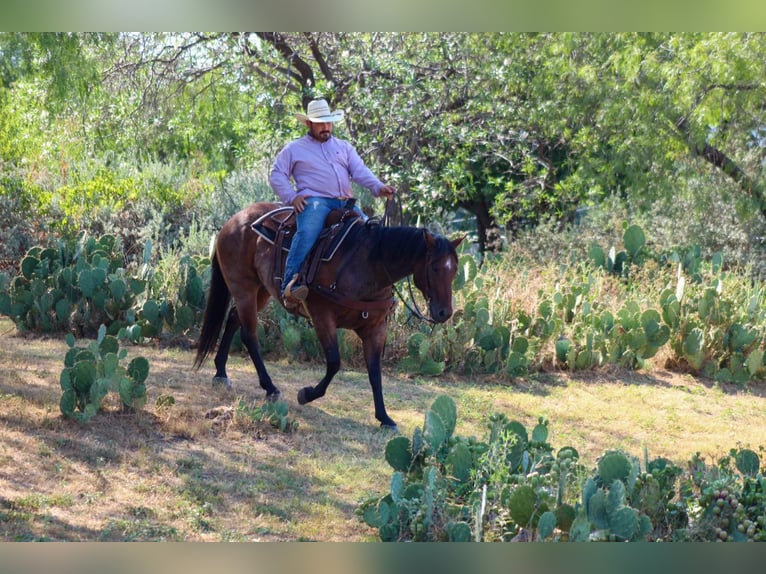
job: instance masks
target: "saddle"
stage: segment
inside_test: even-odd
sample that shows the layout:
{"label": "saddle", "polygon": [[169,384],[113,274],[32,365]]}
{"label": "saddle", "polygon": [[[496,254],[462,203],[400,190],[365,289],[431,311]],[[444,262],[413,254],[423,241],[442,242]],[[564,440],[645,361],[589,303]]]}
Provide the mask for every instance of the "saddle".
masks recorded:
{"label": "saddle", "polygon": [[[338,249],[349,236],[351,232],[357,224],[363,223],[358,212],[353,209],[353,203],[349,204],[344,208],[333,210],[328,216],[325,222],[325,226],[302,266],[301,272],[305,279],[307,285],[311,285],[315,277],[318,268],[321,263],[331,261]],[[273,210],[265,214],[251,224],[251,230],[274,246],[273,279],[276,285],[280,286],[283,278],[285,257],[290,248],[296,230],[295,213],[292,207],[284,206]]]}

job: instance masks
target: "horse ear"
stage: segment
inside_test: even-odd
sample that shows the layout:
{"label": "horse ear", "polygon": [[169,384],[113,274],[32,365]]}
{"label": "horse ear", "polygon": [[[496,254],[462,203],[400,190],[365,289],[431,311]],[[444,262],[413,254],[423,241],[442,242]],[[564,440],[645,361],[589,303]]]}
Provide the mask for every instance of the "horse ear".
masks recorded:
{"label": "horse ear", "polygon": [[426,242],[426,246],[429,250],[433,248],[434,246],[436,241],[434,235],[430,233],[427,229],[423,229],[425,242]]}
{"label": "horse ear", "polygon": [[451,241],[452,244],[454,248],[457,248],[467,236],[466,234],[465,234],[460,237]]}

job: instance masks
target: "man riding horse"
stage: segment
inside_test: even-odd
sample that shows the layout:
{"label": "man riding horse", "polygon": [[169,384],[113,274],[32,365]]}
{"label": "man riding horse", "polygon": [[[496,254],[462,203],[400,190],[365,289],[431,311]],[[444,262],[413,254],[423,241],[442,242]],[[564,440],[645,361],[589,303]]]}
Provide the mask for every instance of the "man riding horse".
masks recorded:
{"label": "man riding horse", "polygon": [[[334,123],[343,120],[344,114],[342,110],[331,111],[325,99],[316,99],[308,104],[306,114],[296,112],[295,117],[308,127],[307,134],[287,144],[276,157],[270,176],[270,184],[282,202],[293,207],[295,211],[297,228],[285,264],[284,274],[281,284],[281,295],[286,307],[294,308],[308,296],[308,288],[300,274],[301,266],[314,245],[324,225],[327,215],[334,209],[343,207],[352,196],[351,180],[370,190],[374,196],[389,198],[395,194],[395,188],[381,182],[364,163],[352,144],[332,135]],[[366,218],[359,207],[355,206],[361,217]]]}

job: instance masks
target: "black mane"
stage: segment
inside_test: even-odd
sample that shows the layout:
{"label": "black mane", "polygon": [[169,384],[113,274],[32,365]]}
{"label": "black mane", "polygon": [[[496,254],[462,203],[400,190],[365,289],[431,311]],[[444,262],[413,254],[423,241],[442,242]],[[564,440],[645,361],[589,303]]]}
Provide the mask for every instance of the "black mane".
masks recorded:
{"label": "black mane", "polygon": [[401,226],[394,227],[374,226],[370,228],[370,240],[373,246],[370,252],[371,261],[385,260],[398,262],[415,260],[424,254],[426,247],[424,229],[420,228]]}

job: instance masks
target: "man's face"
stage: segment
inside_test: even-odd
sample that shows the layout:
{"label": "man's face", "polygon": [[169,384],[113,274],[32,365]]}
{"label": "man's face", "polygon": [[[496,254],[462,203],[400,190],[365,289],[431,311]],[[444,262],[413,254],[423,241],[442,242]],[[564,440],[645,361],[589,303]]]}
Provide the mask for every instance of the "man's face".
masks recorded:
{"label": "man's face", "polygon": [[319,123],[307,122],[309,128],[309,132],[312,137],[317,140],[321,142],[326,142],[331,137],[333,128],[333,123],[329,122]]}

